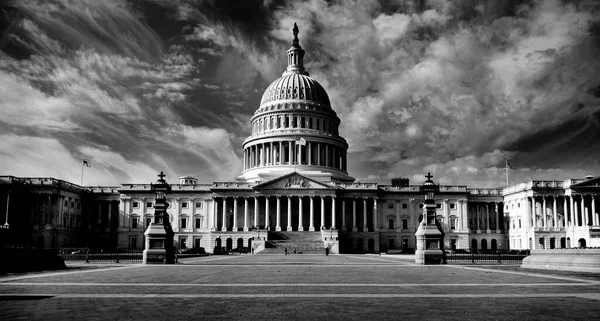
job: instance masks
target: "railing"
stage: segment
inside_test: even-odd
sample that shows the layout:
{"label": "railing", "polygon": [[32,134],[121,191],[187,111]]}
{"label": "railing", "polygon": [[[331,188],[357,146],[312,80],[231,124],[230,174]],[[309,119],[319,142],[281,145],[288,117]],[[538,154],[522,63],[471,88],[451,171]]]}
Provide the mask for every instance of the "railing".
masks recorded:
{"label": "railing", "polygon": [[446,259],[448,263],[456,262],[459,263],[470,263],[474,264],[483,263],[521,263],[524,258],[528,256],[527,254],[512,254],[508,253],[496,254],[470,253],[454,253],[452,254],[447,254]]}
{"label": "railing", "polygon": [[61,258],[63,258],[65,262],[71,262],[100,263],[142,263],[143,257],[143,250],[139,249],[134,250],[125,250],[122,252],[117,252],[91,253],[88,251],[76,251],[69,253],[65,253],[63,251],[59,254]]}

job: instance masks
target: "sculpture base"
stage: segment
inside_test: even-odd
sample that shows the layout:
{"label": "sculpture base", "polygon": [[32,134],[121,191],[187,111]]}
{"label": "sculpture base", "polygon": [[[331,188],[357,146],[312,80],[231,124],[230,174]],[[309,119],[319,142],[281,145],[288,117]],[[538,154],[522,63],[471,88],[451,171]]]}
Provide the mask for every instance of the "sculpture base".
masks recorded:
{"label": "sculpture base", "polygon": [[144,234],[146,239],[145,246],[143,253],[143,264],[175,264],[175,251],[173,247],[173,238],[174,234],[170,226],[165,226],[161,224],[152,223],[148,228]]}

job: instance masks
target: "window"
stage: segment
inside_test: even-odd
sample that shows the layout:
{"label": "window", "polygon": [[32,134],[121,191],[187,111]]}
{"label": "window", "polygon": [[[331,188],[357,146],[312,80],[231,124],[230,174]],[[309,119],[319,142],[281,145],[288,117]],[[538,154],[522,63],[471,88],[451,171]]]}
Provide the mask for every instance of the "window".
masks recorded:
{"label": "window", "polygon": [[519,228],[521,228],[521,219],[519,219],[518,222]]}
{"label": "window", "polygon": [[133,208],[139,208],[139,202],[133,202]]}
{"label": "window", "polygon": [[198,208],[202,208],[202,203],[200,202],[196,203],[195,202],[195,207]]}
{"label": "window", "polygon": [[442,204],[441,203],[437,203],[439,204],[436,204],[436,208],[441,209],[442,208]]}
{"label": "window", "polygon": [[450,209],[455,209],[456,208],[456,204],[455,203],[451,203],[450,205]]}
{"label": "window", "polygon": [[394,204],[392,203],[388,203],[388,207],[389,209],[393,209],[394,208]]}
{"label": "window", "polygon": [[180,227],[185,229],[186,227],[187,229],[187,218],[182,218],[181,221],[181,225]]}
{"label": "window", "polygon": [[402,207],[403,209],[407,209],[408,208],[408,204],[404,203],[403,202]]}
{"label": "window", "polygon": [[188,207],[188,203],[186,202],[182,202],[181,205],[182,208],[187,208]]}
{"label": "window", "polygon": [[404,218],[402,224],[403,224],[402,227],[404,229],[408,229],[408,219]]}
{"label": "window", "polygon": [[146,227],[148,227],[151,223],[152,220],[151,217],[147,217],[146,220]]}
{"label": "window", "polygon": [[452,230],[456,229],[456,218],[450,218],[450,229]]}
{"label": "window", "polygon": [[137,229],[138,227],[138,218],[135,218],[135,216],[132,220],[132,229]]}
{"label": "window", "polygon": [[66,199],[64,202],[64,206],[67,207],[68,207],[68,202]]}
{"label": "window", "polygon": [[73,201],[71,204],[71,208],[74,208],[74,204],[75,205]]}
{"label": "window", "polygon": [[147,202],[146,205],[147,208],[152,208],[153,207],[153,203],[151,202]]}
{"label": "window", "polygon": [[394,229],[394,219],[389,219],[388,222],[388,229]]}
{"label": "window", "polygon": [[197,237],[198,238],[194,238],[194,247],[196,248],[200,248],[201,246],[201,238]]}
{"label": "window", "polygon": [[180,239],[180,243],[179,241],[180,248],[184,249],[187,248],[186,244],[187,240],[188,239],[183,237],[181,238]]}
{"label": "window", "polygon": [[200,229],[201,227],[201,220],[200,218],[196,218],[195,221],[195,227],[196,229]]}
{"label": "window", "polygon": [[520,203],[516,204],[518,205],[518,208],[520,208]]}

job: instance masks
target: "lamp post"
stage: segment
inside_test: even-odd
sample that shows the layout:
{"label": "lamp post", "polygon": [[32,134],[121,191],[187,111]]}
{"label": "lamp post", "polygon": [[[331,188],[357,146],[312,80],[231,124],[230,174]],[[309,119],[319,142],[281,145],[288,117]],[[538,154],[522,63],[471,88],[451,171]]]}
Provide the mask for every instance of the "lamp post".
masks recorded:
{"label": "lamp post", "polygon": [[168,206],[166,199],[167,194],[171,191],[171,186],[164,180],[165,175],[162,171],[158,176],[159,178],[156,184],[151,184],[151,191],[155,192],[154,221],[148,227],[144,234],[146,237],[145,248],[143,254],[143,264],[174,264],[175,260],[175,252],[173,246],[173,240],[174,234],[166,210]]}
{"label": "lamp post", "polygon": [[419,225],[418,229],[415,234],[417,241],[417,249],[415,253],[415,263],[424,265],[427,264],[445,264],[444,239],[444,233],[436,217],[436,212],[435,195],[439,190],[439,186],[434,183],[431,179],[433,176],[429,173],[424,177],[428,178],[420,188],[420,192],[424,195],[425,199],[423,209],[423,218]]}

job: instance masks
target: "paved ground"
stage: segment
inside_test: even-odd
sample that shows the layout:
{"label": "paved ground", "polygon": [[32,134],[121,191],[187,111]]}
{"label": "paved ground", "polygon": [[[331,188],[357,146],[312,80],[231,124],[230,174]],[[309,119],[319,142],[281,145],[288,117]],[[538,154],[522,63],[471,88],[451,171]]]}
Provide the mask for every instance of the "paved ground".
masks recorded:
{"label": "paved ground", "polygon": [[169,266],[117,265],[92,266],[88,265],[72,265],[66,271],[9,275],[0,277],[0,320],[22,319],[51,320],[66,319],[113,320],[245,319],[249,320],[292,319],[420,319],[559,320],[596,320],[600,312],[600,274],[524,270],[515,265],[471,266],[415,266],[411,256],[331,255],[270,255],[258,256],[242,255],[238,256],[215,256],[185,259],[181,264]]}

